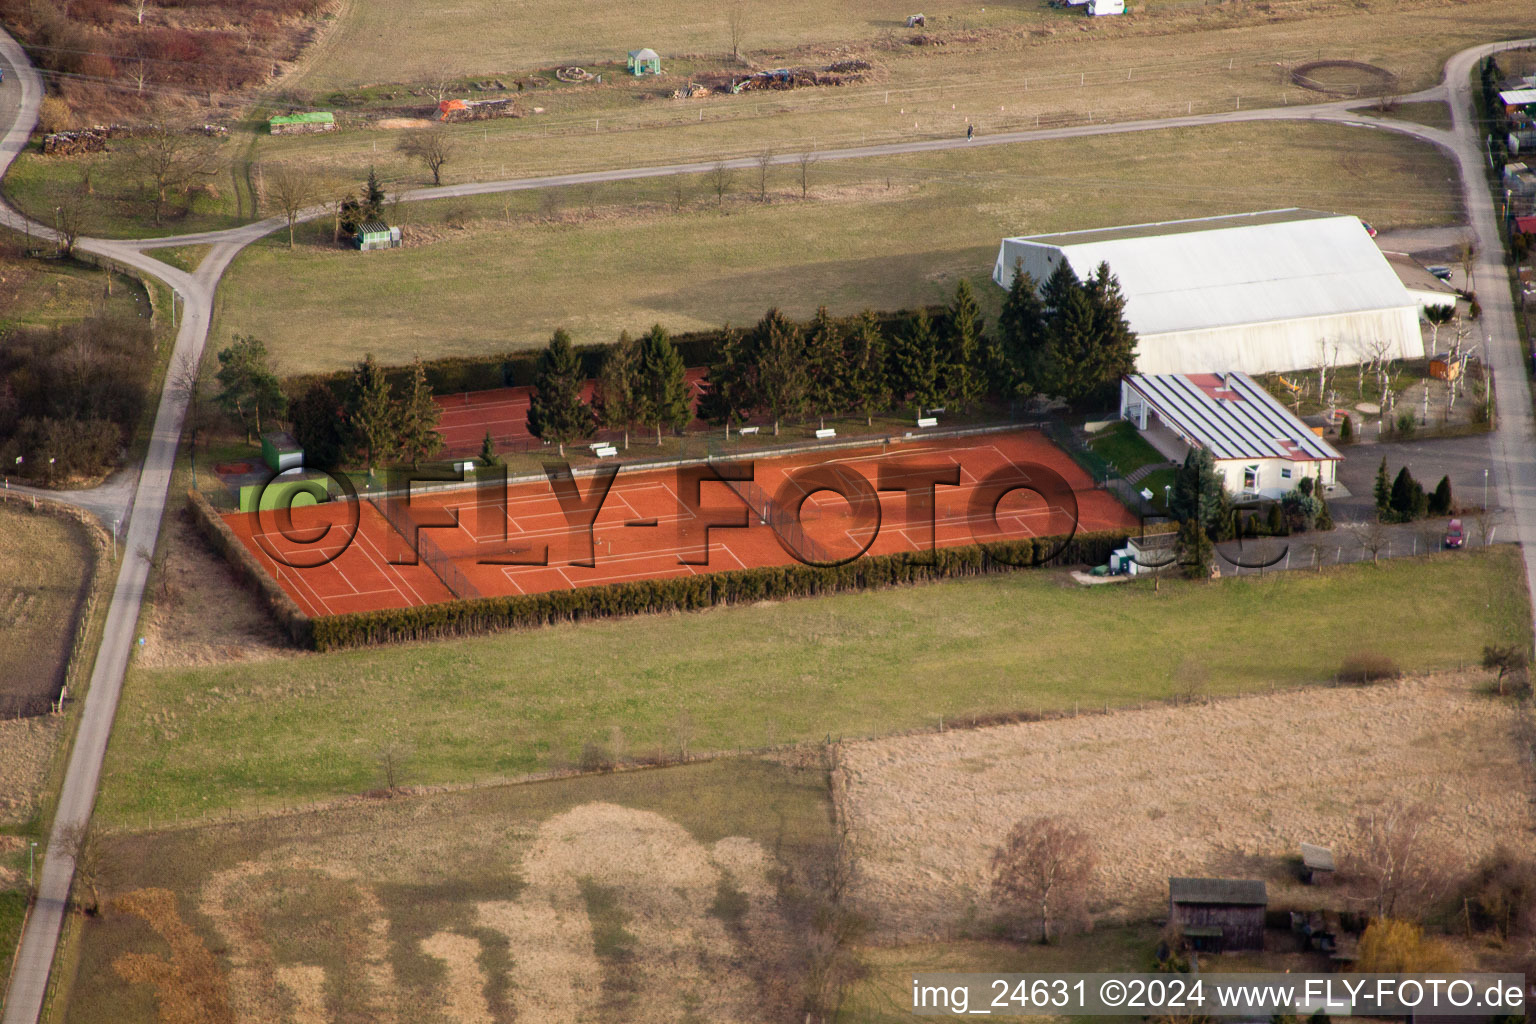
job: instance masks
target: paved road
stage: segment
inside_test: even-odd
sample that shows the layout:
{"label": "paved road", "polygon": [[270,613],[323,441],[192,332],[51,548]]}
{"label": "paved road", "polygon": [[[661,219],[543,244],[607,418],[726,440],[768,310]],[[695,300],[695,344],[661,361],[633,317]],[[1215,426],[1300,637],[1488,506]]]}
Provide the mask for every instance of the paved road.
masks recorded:
{"label": "paved road", "polygon": [[[59,803],[35,907],[22,939],[2,1024],[35,1024],[44,997],[74,868],[71,854],[56,839],[64,827],[90,821],[101,767],[134,637],[148,566],[136,552],[155,549],[186,402],[168,382],[158,406],[152,438],[137,483],[123,559]],[[844,160],[1248,121],[1317,120],[1402,132],[1431,142],[1453,153],[1460,163],[1464,190],[1486,265],[1479,274],[1502,273],[1494,257],[1501,252],[1491,201],[1481,173],[1478,142],[1469,104],[1468,73],[1482,55],[1529,41],[1490,44],[1455,56],[1446,68],[1455,115],[1455,132],[1350,114],[1345,102],[997,134],[972,139],[935,139],[819,152],[819,160]],[[173,365],[185,357],[201,360],[217,285],[232,258],[246,245],[282,226],[273,218],[234,229],[145,240],[82,239],[77,247],[134,267],[169,284],[183,300],[185,313],[175,344]],[[1495,461],[1507,467],[1500,498],[1514,513],[1522,537],[1536,538],[1536,463],[1531,462],[1531,404],[1524,380],[1510,301],[1506,289],[1489,289],[1484,322],[1498,342],[1485,346],[1498,373],[1498,400],[1505,413],[1492,443]],[[42,81],[12,37],[0,31],[0,59],[7,71],[0,111],[9,126],[0,145],[0,176],[23,146],[36,120]],[[419,189],[405,198],[416,200],[704,172],[714,163],[689,163]],[[213,248],[193,275],[173,268],[146,255],[157,247],[207,243]],[[47,237],[52,232],[0,204],[0,223]],[[1529,580],[1536,588],[1536,543],[1525,547]],[[1402,99],[1445,99],[1446,85]],[[755,157],[726,161],[734,169],[755,167]],[[786,153],[774,162],[792,164],[799,157]],[[317,207],[305,213],[306,220],[324,215]]]}

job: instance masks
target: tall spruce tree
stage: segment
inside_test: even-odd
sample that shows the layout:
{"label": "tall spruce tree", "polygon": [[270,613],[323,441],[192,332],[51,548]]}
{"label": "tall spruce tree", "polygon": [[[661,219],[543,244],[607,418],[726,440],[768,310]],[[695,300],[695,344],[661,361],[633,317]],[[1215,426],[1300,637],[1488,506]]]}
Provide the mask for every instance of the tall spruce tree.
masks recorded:
{"label": "tall spruce tree", "polygon": [[1086,389],[1083,397],[1103,401],[1111,396],[1122,377],[1135,371],[1136,338],[1125,316],[1126,301],[1118,280],[1112,273],[1107,263],[1101,262],[1084,286],[1090,300],[1094,323],[1094,343],[1085,367]]}
{"label": "tall spruce tree", "polygon": [[894,355],[896,390],[911,402],[919,416],[940,404],[944,397],[944,376],[947,363],[926,310],[920,309],[897,340]]}
{"label": "tall spruce tree", "polygon": [[398,451],[400,417],[386,375],[369,352],[354,368],[346,405],[349,437],[354,458],[363,462],[370,476],[378,462],[391,458]]}
{"label": "tall spruce tree", "polygon": [[1221,474],[1217,472],[1213,455],[1207,448],[1190,449],[1183,464],[1175,473],[1169,513],[1180,522],[1196,521],[1210,537],[1218,539],[1225,537],[1230,526],[1231,506]]}
{"label": "tall spruce tree", "polygon": [[963,410],[968,410],[980,402],[987,391],[987,367],[983,318],[969,281],[962,277],[957,286],[954,300],[949,309],[946,330],[948,347],[945,388],[949,401]]}
{"label": "tall spruce tree", "polygon": [[253,433],[260,434],[264,417],[268,420],[283,415],[286,409],[286,396],[276,375],[272,370],[264,342],[254,336],[233,335],[231,345],[217,353],[219,367],[216,376],[220,388],[215,400],[227,412],[239,420],[249,441]]}
{"label": "tall spruce tree", "polygon": [[624,446],[627,451],[629,444],[629,432],[639,417],[637,394],[639,367],[639,346],[627,332],[621,332],[618,341],[607,350],[601,365],[594,395],[594,410],[600,423],[605,430],[624,430]]}
{"label": "tall spruce tree", "polygon": [[417,467],[421,460],[435,455],[442,448],[443,438],[438,429],[440,409],[434,399],[423,362],[418,356],[413,363],[410,389],[400,413],[399,441],[402,454],[411,461],[413,467]]}
{"label": "tall spruce tree", "polygon": [[1045,308],[1039,294],[1037,282],[1018,265],[999,317],[1000,351],[1001,359],[995,364],[993,384],[998,393],[1026,399],[1040,390],[1042,348],[1047,344]]}
{"label": "tall spruce tree", "polygon": [[848,336],[845,360],[847,371],[845,383],[848,409],[866,417],[866,425],[872,425],[873,414],[888,409],[891,399],[891,391],[887,369],[888,355],[885,335],[878,318],[872,311],[867,310],[854,321]]}
{"label": "tall spruce tree", "polygon": [[774,307],[765,315],[752,332],[751,355],[757,369],[756,403],[766,411],[771,419],[775,436],[779,435],[781,421],[800,415],[805,407],[809,382],[806,365],[804,340],[798,327]]}
{"label": "tall spruce tree", "polygon": [[676,431],[685,428],[693,415],[686,379],[686,369],[666,330],[657,323],[640,342],[636,395],[639,421],[655,428],[657,445],[661,445],[663,428],[668,427]]}
{"label": "tall spruce tree", "polygon": [[710,423],[725,427],[727,437],[732,426],[746,422],[753,407],[753,368],[746,357],[745,343],[739,332],[727,324],[722,331],[714,359],[708,367],[707,376],[708,387],[700,401],[700,416]]}
{"label": "tall spruce tree", "polygon": [[806,407],[819,418],[821,426],[825,426],[825,416],[843,411],[846,407],[845,367],[843,349],[843,332],[838,324],[823,305],[818,310],[805,335]]}
{"label": "tall spruce tree", "polygon": [[386,198],[384,191],[381,186],[374,167],[370,166],[368,177],[365,184],[360,206],[361,220],[377,220],[382,217]]}
{"label": "tall spruce tree", "polygon": [[544,441],[555,443],[561,457],[565,443],[591,437],[596,431],[591,407],[581,398],[586,377],[567,331],[558,328],[536,363],[534,390],[527,416],[530,433]]}

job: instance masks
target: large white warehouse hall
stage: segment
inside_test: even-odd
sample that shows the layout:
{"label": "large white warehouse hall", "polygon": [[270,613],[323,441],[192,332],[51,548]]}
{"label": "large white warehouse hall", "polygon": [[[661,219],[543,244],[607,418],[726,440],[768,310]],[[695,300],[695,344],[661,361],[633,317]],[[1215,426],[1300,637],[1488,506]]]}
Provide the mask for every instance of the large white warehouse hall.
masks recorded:
{"label": "large white warehouse hall", "polygon": [[1020,267],[1041,285],[1064,259],[1081,279],[1105,262],[1122,285],[1129,324],[1138,335],[1136,369],[1148,374],[1287,371],[1320,365],[1326,343],[1331,365],[1363,362],[1375,344],[1383,340],[1398,359],[1425,356],[1418,300],[1409,292],[1357,217],[1299,209],[1284,210],[1003,239],[994,270],[994,281],[1006,289]]}

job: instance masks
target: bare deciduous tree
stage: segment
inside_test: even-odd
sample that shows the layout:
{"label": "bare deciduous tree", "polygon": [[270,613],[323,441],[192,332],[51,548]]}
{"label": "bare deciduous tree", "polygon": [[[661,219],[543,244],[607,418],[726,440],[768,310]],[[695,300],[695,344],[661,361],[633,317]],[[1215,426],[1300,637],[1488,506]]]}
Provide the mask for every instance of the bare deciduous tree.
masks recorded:
{"label": "bare deciduous tree", "polygon": [[734,180],[734,172],[723,160],[715,164],[707,174],[707,180],[710,187],[717,195],[717,208],[723,207],[723,196],[729,192]]}
{"label": "bare deciduous tree", "polygon": [[153,125],[136,136],[129,147],[127,165],[138,177],[151,198],[154,223],[160,225],[165,208],[173,192],[187,194],[193,187],[213,175],[220,165],[215,148],[205,136],[188,132],[170,124]]}
{"label": "bare deciduous tree", "polygon": [[1524,675],[1529,663],[1529,655],[1526,649],[1516,644],[1484,646],[1482,665],[1485,669],[1497,672],[1496,685],[1499,696],[1504,696],[1506,677],[1517,678]]}
{"label": "bare deciduous tree", "polygon": [[674,741],[677,747],[680,761],[688,762],[690,754],[690,746],[696,734],[696,730],[692,715],[685,711],[680,713],[671,721],[670,730]]}
{"label": "bare deciduous tree", "polygon": [[441,173],[443,166],[453,158],[455,151],[454,142],[445,129],[440,126],[410,130],[402,136],[397,146],[398,151],[410,157],[420,160],[432,174],[434,186],[441,186]]}
{"label": "bare deciduous tree", "polygon": [[272,204],[284,215],[288,226],[289,248],[293,248],[295,223],[300,213],[315,200],[315,185],[312,175],[290,163],[279,162],[263,168],[262,177]]}
{"label": "bare deciduous tree", "polygon": [[1415,803],[1391,803],[1359,816],[1352,834],[1344,846],[1341,868],[1352,898],[1369,906],[1374,916],[1381,918],[1413,915],[1422,911],[1440,893],[1444,880],[1426,831],[1434,819],[1431,799]]}
{"label": "bare deciduous tree", "polygon": [[756,163],[758,194],[759,203],[766,203],[768,199],[767,189],[769,172],[773,162],[773,153],[771,149],[763,149],[756,158]]}
{"label": "bare deciduous tree", "polygon": [[197,359],[189,352],[182,352],[171,371],[171,385],[174,393],[187,402],[185,428],[188,433],[188,454],[192,477],[193,488],[196,489],[196,453],[199,436],[208,425],[209,411],[203,401],[205,391]]}
{"label": "bare deciduous tree", "polygon": [[1008,908],[1032,918],[1038,925],[1039,941],[1049,942],[1057,921],[1080,915],[1083,911],[1088,889],[1096,873],[1096,855],[1086,835],[1057,818],[1040,817],[1016,823],[992,857],[993,893]]}
{"label": "bare deciduous tree", "polygon": [[398,791],[409,765],[414,752],[410,745],[392,736],[382,742],[376,752],[376,760],[380,781],[389,794],[393,795]]}
{"label": "bare deciduous tree", "polygon": [[148,0],[134,0],[137,25],[142,26],[144,21],[144,17]]}
{"label": "bare deciduous tree", "polygon": [[1465,289],[1469,294],[1475,292],[1474,279],[1478,250],[1475,244],[1469,241],[1464,243],[1459,247],[1457,257],[1464,274]]}
{"label": "bare deciduous tree", "polygon": [[79,237],[85,233],[90,212],[91,201],[84,187],[70,190],[62,196],[56,207],[55,216],[55,226],[60,251],[67,256],[71,254]]}
{"label": "bare deciduous tree", "polygon": [[746,21],[743,0],[735,0],[728,11],[726,19],[730,45],[730,57],[733,62],[739,62]]}
{"label": "bare deciduous tree", "polygon": [[1351,533],[1363,549],[1371,555],[1373,565],[1379,561],[1380,552],[1387,548],[1390,541],[1386,526],[1376,517],[1364,522],[1352,524],[1349,528]]}
{"label": "bare deciduous tree", "polygon": [[56,840],[66,855],[74,860],[74,873],[72,891],[74,905],[84,913],[95,914],[100,906],[99,886],[103,862],[100,845],[88,824],[75,823],[61,827],[56,834]]}
{"label": "bare deciduous tree", "polygon": [[797,164],[799,172],[799,179],[803,200],[808,198],[808,185],[810,168],[819,160],[819,154],[813,149],[801,153],[797,160]]}

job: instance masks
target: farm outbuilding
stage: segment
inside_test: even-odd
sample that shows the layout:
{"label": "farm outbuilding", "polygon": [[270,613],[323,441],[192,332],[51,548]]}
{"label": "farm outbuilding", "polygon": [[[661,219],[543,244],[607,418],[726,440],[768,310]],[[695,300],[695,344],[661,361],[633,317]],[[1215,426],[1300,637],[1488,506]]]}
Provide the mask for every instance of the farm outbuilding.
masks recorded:
{"label": "farm outbuilding", "polygon": [[1357,217],[1297,209],[1003,239],[994,268],[994,282],[1007,289],[1019,267],[1041,285],[1064,260],[1080,278],[1087,278],[1103,262],[1118,279],[1126,301],[1126,317],[1138,337],[1136,367],[1142,373],[1282,372],[1319,366],[1327,343],[1331,362],[1358,363],[1367,349],[1384,340],[1396,359],[1424,357],[1418,302],[1406,289]]}
{"label": "farm outbuilding", "polygon": [[274,135],[281,134],[295,134],[321,132],[334,130],[336,126],[334,114],[327,111],[313,111],[272,117],[269,121],[269,133]]}
{"label": "farm outbuilding", "polygon": [[1267,906],[1267,893],[1264,881],[1203,878],[1170,878],[1169,925],[1178,929],[1194,949],[1204,952],[1262,951],[1264,947],[1264,923]]}
{"label": "farm outbuilding", "polygon": [[354,246],[361,251],[402,247],[403,242],[401,228],[391,227],[380,221],[368,221],[358,225],[353,235]]}
{"label": "farm outbuilding", "polygon": [[280,473],[290,469],[301,467],[303,463],[304,451],[293,436],[286,432],[276,431],[263,434],[260,437],[264,462],[274,473]]}
{"label": "farm outbuilding", "polygon": [[1327,885],[1332,883],[1336,870],[1336,861],[1331,849],[1308,843],[1300,843],[1300,849],[1304,880],[1310,885]]}
{"label": "farm outbuilding", "polygon": [[656,51],[648,47],[628,52],[628,68],[633,75],[638,76],[649,74],[658,75],[662,73],[660,58]]}
{"label": "farm outbuilding", "polygon": [[1174,455],[1178,449],[1202,448],[1210,451],[1227,491],[1239,499],[1279,498],[1297,487],[1302,479],[1320,478],[1325,489],[1336,484],[1340,453],[1287,410],[1267,390],[1243,373],[1134,375],[1122,379],[1120,417],[1134,423],[1161,452]]}

